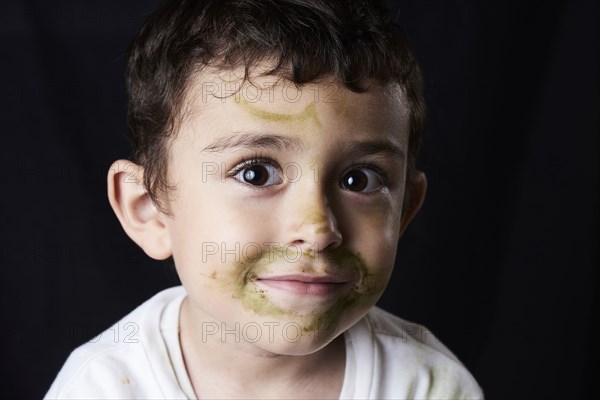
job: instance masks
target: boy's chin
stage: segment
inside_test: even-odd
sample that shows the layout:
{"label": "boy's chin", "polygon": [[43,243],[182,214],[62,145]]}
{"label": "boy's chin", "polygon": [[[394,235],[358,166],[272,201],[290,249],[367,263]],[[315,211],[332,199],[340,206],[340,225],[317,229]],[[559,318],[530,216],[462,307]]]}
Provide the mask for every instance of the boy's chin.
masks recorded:
{"label": "boy's chin", "polygon": [[[326,313],[321,313],[320,317],[308,316],[288,316],[271,319],[263,316],[253,315],[252,319],[245,321],[242,325],[240,338],[247,343],[262,351],[276,355],[283,355],[302,356],[314,353],[325,348],[337,338],[343,339],[342,334],[349,329],[361,318],[365,315],[370,307],[352,307],[345,310],[330,310]],[[255,332],[260,332],[259,336],[254,335]]]}
{"label": "boy's chin", "polygon": [[331,337],[324,338],[317,336],[313,333],[306,333],[299,339],[293,341],[282,339],[271,341],[260,341],[254,344],[255,346],[268,353],[275,355],[298,356],[305,356],[319,351],[328,346],[340,333]]}

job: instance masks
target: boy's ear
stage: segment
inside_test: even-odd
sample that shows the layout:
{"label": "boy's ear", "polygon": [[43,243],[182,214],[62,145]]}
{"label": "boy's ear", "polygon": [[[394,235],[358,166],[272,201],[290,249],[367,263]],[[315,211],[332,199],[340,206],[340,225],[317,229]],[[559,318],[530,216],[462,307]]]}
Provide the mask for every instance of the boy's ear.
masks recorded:
{"label": "boy's ear", "polygon": [[118,160],[113,163],[109,170],[107,179],[108,187],[108,197],[112,208],[128,236],[143,249],[146,254],[155,259],[165,259],[172,255],[170,238],[165,222],[166,216],[157,210],[150,197],[143,186],[143,167],[126,160]]}
{"label": "boy's ear", "polygon": [[412,186],[409,195],[411,197],[404,202],[401,220],[400,233],[400,237],[401,237],[408,225],[420,209],[424,201],[427,189],[427,179],[425,174],[421,171],[417,171],[411,182]]}

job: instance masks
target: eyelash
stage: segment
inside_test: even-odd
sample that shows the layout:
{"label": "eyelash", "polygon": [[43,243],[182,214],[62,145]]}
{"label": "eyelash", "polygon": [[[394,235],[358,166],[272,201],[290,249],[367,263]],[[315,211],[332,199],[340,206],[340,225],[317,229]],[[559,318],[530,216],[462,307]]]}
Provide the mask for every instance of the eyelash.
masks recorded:
{"label": "eyelash", "polygon": [[[245,169],[257,165],[269,165],[275,167],[281,172],[280,164],[268,156],[260,153],[255,153],[249,157],[247,156],[242,156],[234,165],[236,166],[226,174],[228,178],[233,178],[240,172]],[[346,173],[355,169],[365,168],[371,170],[377,174],[381,179],[384,187],[389,187],[389,176],[387,172],[377,164],[369,162],[364,162],[355,164],[345,169],[342,176]],[[264,190],[270,188],[260,186],[246,185],[255,190]],[[369,193],[363,193],[369,195],[377,193],[377,191]]]}
{"label": "eyelash", "polygon": [[[255,153],[249,157],[247,156],[242,156],[234,165],[233,169],[227,173],[227,177],[231,178],[235,177],[238,173],[247,168],[257,165],[269,165],[275,167],[279,170],[281,169],[278,163],[268,156],[260,153]],[[269,188],[267,187],[255,186],[251,185],[246,185],[253,189],[262,190]]]}

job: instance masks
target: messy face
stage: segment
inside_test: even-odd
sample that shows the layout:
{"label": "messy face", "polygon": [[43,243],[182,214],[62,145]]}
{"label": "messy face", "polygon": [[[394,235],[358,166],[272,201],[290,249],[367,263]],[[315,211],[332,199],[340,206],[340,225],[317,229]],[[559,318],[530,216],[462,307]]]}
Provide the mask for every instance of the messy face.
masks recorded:
{"label": "messy face", "polygon": [[182,310],[182,323],[191,328],[199,340],[241,343],[268,352],[280,354],[308,354],[320,349],[354,324],[374,305],[387,285],[393,266],[400,229],[405,180],[407,137],[406,105],[399,88],[374,85],[365,93],[354,93],[336,84],[310,84],[297,88],[289,83],[263,77],[244,84],[226,77],[202,73],[191,88],[180,128],[171,145],[169,180],[174,187],[168,204],[173,215],[166,220],[176,267],[188,295]]}

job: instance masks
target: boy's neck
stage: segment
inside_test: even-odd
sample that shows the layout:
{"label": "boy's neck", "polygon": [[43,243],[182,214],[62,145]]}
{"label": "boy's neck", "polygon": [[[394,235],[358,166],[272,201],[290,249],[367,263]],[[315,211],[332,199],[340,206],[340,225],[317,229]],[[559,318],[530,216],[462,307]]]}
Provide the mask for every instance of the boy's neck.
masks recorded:
{"label": "boy's neck", "polygon": [[258,348],[248,342],[232,343],[223,342],[216,337],[211,340],[203,340],[192,332],[199,332],[198,325],[202,323],[195,313],[193,318],[187,297],[183,302],[180,317],[180,330],[179,337],[188,375],[198,398],[320,398],[339,398],[343,383],[345,368],[345,342],[342,334],[324,348],[314,353],[302,356],[278,355]]}

